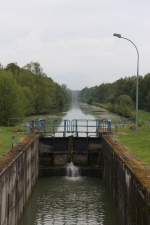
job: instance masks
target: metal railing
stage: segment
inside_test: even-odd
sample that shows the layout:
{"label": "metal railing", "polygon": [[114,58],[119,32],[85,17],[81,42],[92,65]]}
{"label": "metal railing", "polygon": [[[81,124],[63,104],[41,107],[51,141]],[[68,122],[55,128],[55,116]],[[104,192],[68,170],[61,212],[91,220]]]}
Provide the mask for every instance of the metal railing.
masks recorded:
{"label": "metal railing", "polygon": [[29,125],[31,132],[36,130],[41,133],[45,135],[49,135],[62,136],[66,137],[67,136],[77,136],[75,137],[82,136],[99,136],[102,134],[107,133],[107,134],[112,132],[112,125],[111,120],[97,120],[99,119],[94,120],[78,119],[79,120],[76,119],[72,120],[64,120],[58,123],[57,119],[50,122],[45,121],[47,120],[32,120]]}

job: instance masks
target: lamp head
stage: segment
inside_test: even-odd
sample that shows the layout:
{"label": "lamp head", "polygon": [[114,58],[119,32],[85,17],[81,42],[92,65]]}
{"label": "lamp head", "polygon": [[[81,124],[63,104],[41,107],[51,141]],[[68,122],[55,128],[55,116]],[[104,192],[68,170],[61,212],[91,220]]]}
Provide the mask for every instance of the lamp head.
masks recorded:
{"label": "lamp head", "polygon": [[121,34],[115,33],[112,35],[119,38],[122,38]]}

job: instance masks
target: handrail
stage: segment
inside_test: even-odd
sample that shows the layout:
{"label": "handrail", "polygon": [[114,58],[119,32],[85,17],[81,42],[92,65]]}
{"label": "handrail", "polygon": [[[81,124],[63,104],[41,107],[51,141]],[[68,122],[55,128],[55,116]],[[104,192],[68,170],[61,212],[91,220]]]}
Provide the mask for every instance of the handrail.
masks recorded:
{"label": "handrail", "polygon": [[45,120],[32,120],[30,124],[31,131],[36,130],[41,133],[44,134],[52,133],[55,134],[63,134],[63,136],[71,135],[79,136],[81,134],[86,134],[86,136],[89,136],[91,134],[95,134],[95,136],[97,136],[103,133],[111,133],[112,129],[112,127],[111,120],[107,120],[101,119],[103,120],[95,119],[81,119],[67,120],[67,119],[62,121],[54,120],[50,122]]}

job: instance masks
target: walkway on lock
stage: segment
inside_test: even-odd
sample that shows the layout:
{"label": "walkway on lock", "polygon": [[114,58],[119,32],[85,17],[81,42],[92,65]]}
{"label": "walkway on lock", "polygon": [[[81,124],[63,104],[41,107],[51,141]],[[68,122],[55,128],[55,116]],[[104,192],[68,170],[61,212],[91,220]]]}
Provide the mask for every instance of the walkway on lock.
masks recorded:
{"label": "walkway on lock", "polygon": [[35,130],[46,136],[55,136],[64,137],[68,136],[83,137],[92,137],[92,136],[96,137],[100,136],[104,134],[111,134],[112,130],[112,125],[111,120],[101,120],[97,119],[95,120],[77,119],[79,120],[73,119],[75,120],[65,120],[61,121],[61,122],[57,120],[53,120],[50,122],[49,122],[45,120],[32,120],[30,123],[30,127],[32,131]]}

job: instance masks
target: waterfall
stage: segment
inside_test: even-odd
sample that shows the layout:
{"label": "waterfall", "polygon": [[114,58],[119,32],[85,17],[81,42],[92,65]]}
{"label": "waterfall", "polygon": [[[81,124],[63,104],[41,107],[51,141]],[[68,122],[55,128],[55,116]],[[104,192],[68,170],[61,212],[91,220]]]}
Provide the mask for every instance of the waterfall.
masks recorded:
{"label": "waterfall", "polygon": [[79,168],[76,166],[75,166],[73,162],[71,162],[67,164],[66,169],[66,176],[70,178],[79,178],[80,177]]}

